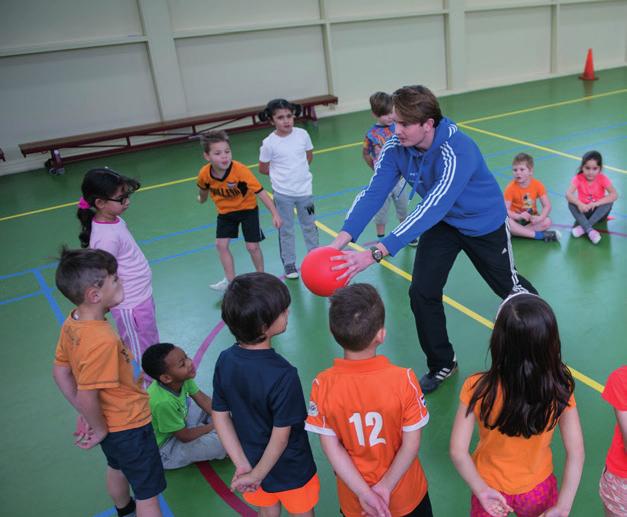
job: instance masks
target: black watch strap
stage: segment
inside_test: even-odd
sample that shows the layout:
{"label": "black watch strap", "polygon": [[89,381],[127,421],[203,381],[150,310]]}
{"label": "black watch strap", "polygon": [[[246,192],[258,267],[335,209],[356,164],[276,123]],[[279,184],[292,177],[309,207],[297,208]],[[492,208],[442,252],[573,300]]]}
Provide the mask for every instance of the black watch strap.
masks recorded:
{"label": "black watch strap", "polygon": [[380,263],[383,258],[383,253],[380,249],[375,246],[374,246],[370,248],[370,249],[372,257],[375,262]]}

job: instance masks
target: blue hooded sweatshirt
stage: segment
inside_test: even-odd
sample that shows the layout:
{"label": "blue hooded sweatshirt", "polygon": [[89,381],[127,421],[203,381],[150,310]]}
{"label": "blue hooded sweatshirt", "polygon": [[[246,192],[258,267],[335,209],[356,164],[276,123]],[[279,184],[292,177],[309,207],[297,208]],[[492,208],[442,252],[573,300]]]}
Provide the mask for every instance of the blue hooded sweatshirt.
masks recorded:
{"label": "blue hooded sweatshirt", "polygon": [[372,178],[366,189],[359,193],[348,213],[342,230],[350,234],[353,240],[357,239],[402,176],[407,182],[406,188],[411,188],[410,199],[418,192],[422,199],[415,209],[388,235],[380,241],[392,256],[402,248],[439,222],[443,221],[468,236],[482,236],[494,231],[504,224],[507,214],[502,192],[493,175],[489,170],[477,145],[472,139],[460,131],[450,119],[443,117],[436,128],[432,145],[424,152],[414,147],[403,147],[396,136],[391,137],[383,147]]}

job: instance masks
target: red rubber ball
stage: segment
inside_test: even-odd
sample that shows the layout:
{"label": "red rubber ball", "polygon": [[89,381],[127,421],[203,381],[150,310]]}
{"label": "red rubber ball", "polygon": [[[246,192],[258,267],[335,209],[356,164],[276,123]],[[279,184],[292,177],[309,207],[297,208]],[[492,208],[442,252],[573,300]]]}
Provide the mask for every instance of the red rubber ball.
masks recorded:
{"label": "red rubber ball", "polygon": [[320,247],[312,250],[305,256],[301,266],[301,276],[304,284],[311,292],[319,296],[327,297],[333,294],[335,290],[346,285],[348,278],[344,278],[338,281],[337,277],[342,274],[342,271],[332,271],[330,268],[342,263],[337,261],[331,261],[330,258],[335,256],[342,255],[342,252],[332,247]]}

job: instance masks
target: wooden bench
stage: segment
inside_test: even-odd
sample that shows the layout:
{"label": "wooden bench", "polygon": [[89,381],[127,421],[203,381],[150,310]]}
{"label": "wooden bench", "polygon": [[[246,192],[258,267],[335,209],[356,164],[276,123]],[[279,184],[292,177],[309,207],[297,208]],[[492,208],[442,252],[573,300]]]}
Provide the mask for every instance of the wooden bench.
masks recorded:
{"label": "wooden bench", "polygon": [[[128,127],[21,144],[18,146],[25,157],[31,154],[48,152],[52,157],[45,163],[51,173],[63,173],[63,164],[91,158],[100,157],[123,152],[165,145],[200,137],[205,132],[236,122],[250,118],[250,123],[229,129],[229,132],[243,131],[268,126],[269,123],[259,121],[258,114],[265,106],[252,107],[199,116],[188,117],[171,120]],[[317,122],[315,106],[337,104],[338,98],[332,95],[322,95],[292,101],[303,106],[299,120]],[[62,158],[61,149],[84,149],[98,148],[98,150]],[[140,142],[132,141],[140,137],[163,137],[155,140]]]}

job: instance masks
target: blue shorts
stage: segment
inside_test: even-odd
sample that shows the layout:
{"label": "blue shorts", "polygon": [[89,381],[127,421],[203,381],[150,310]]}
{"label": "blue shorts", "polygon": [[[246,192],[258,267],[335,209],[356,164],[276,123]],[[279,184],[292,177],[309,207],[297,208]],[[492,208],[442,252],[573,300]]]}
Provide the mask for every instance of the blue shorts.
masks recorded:
{"label": "blue shorts", "polygon": [[141,500],[149,499],[158,495],[166,489],[166,483],[160,455],[151,422],[141,427],[133,429],[109,433],[101,443],[101,447],[107,459],[107,463],[112,469],[122,471],[131,486],[136,499]]}

